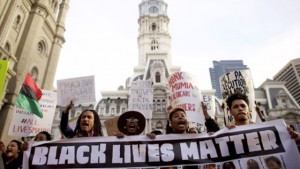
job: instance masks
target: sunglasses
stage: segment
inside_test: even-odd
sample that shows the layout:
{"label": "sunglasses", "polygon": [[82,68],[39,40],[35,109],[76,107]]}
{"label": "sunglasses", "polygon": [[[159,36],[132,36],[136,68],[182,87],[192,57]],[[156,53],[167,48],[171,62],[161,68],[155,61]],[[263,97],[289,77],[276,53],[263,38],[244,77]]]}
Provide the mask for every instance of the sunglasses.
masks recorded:
{"label": "sunglasses", "polygon": [[132,117],[126,119],[128,123],[129,122],[138,122],[139,120],[139,119]]}

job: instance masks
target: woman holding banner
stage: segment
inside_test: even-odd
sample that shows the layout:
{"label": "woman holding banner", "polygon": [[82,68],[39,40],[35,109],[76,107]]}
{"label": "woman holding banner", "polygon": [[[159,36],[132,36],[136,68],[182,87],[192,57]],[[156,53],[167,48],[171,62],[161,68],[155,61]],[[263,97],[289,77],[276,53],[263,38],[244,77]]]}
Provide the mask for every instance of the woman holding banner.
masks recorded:
{"label": "woman holding banner", "polygon": [[35,136],[34,141],[49,141],[53,138],[51,138],[51,134],[49,132],[45,131],[42,131],[40,132]]}
{"label": "woman holding banner", "polygon": [[[171,131],[167,134],[188,134],[189,128],[189,123],[187,119],[186,113],[184,109],[180,107],[174,107],[170,112],[169,116],[170,126],[171,124],[169,131]],[[198,168],[197,164],[196,166],[182,166],[183,169],[198,169]],[[173,169],[178,167],[163,167],[160,169]]]}
{"label": "woman holding banner", "polygon": [[186,113],[184,109],[180,107],[176,107],[170,111],[169,117],[171,128],[170,132],[174,134],[186,134],[188,130],[188,127],[189,123],[187,119]]}
{"label": "woman holding banner", "polygon": [[78,137],[88,137],[99,136],[103,136],[102,131],[102,129],[99,115],[98,114],[95,110],[88,109],[83,111],[80,115],[76,123],[76,126],[74,130],[69,127],[68,123],[69,113],[70,109],[74,106],[73,101],[70,101],[69,105],[67,105],[65,109],[62,113],[61,121],[60,123],[60,127],[61,131],[65,137],[69,138]]}

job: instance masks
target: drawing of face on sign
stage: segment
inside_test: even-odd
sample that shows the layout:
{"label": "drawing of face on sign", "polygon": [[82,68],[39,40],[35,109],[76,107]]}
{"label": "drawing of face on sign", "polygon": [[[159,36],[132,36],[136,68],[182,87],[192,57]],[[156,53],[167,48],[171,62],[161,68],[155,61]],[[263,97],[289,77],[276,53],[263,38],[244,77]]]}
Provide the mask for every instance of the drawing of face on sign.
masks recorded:
{"label": "drawing of face on sign", "polygon": [[233,118],[227,108],[225,101],[231,94],[236,93],[242,93],[248,96],[249,101],[250,115],[250,121],[255,123],[256,119],[256,112],[251,110],[255,110],[255,103],[254,105],[255,100],[254,91],[254,87],[252,78],[250,70],[236,70],[238,71],[233,71],[225,74],[223,75],[219,78],[221,91],[225,106],[224,108],[225,118],[226,123],[230,122],[231,123],[233,122]]}

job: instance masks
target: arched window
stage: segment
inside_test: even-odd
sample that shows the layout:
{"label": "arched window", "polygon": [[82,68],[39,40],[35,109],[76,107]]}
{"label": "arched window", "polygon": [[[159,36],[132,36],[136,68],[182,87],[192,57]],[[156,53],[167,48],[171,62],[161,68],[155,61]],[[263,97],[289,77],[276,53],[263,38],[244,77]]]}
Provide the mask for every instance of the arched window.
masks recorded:
{"label": "arched window", "polygon": [[166,102],[164,98],[162,101],[162,111],[165,112],[166,112]]}
{"label": "arched window", "polygon": [[157,100],[157,102],[156,107],[158,112],[162,111],[161,106],[160,100]]}
{"label": "arched window", "polygon": [[156,40],[152,40],[151,43],[151,49],[152,51],[157,50],[159,49],[158,42]]}
{"label": "arched window", "polygon": [[17,27],[20,23],[21,21],[21,16],[19,14],[16,18],[15,23]]}
{"label": "arched window", "polygon": [[40,40],[37,45],[37,51],[40,55],[44,55],[46,52],[46,45],[45,41],[41,40]]}
{"label": "arched window", "polygon": [[154,31],[156,30],[156,24],[154,23],[152,23],[152,28],[151,26],[153,32]]}
{"label": "arched window", "polygon": [[161,81],[161,76],[159,72],[156,72],[155,77],[155,81],[156,83],[160,83]]}
{"label": "arched window", "polygon": [[10,46],[8,42],[7,42],[4,47],[5,51],[9,53],[10,51]]}

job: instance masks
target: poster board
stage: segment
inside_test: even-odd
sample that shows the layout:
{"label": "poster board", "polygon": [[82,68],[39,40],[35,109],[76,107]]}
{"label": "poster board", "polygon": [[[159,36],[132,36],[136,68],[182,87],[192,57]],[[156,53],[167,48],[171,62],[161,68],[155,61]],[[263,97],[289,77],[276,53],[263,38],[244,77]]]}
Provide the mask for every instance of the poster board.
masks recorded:
{"label": "poster board", "polygon": [[43,90],[42,91],[43,95],[39,101],[39,104],[41,108],[43,114],[43,118],[41,118],[26,110],[20,107],[16,106],[15,107],[8,134],[11,136],[26,137],[34,136],[38,133],[42,131],[46,131],[50,133],[51,133],[52,126],[53,120],[55,114],[57,99],[57,94],[58,93],[49,91]]}
{"label": "poster board", "polygon": [[203,129],[204,129],[205,123],[204,125],[205,120],[202,109],[200,104],[202,98],[201,93],[198,86],[197,78],[191,74],[190,73],[182,72],[175,72],[169,76],[168,83],[169,90],[170,94],[169,96],[172,108],[173,107],[182,107],[185,111],[187,115],[187,118],[190,123],[190,125],[197,127],[199,131]]}
{"label": "poster board", "polygon": [[77,105],[85,103],[92,103],[96,101],[95,90],[95,81],[94,76],[84,76],[86,77],[71,78],[69,79],[57,80],[57,100],[58,100],[57,104],[61,106],[65,106],[69,104],[71,100],[72,100],[75,105]]}
{"label": "poster board", "polygon": [[153,106],[153,81],[149,79],[147,80],[143,80],[139,79],[137,80],[132,82],[131,85],[129,93],[129,100],[128,107],[128,111],[132,111],[131,110],[140,112],[144,115],[146,119],[150,119],[152,118]]}

